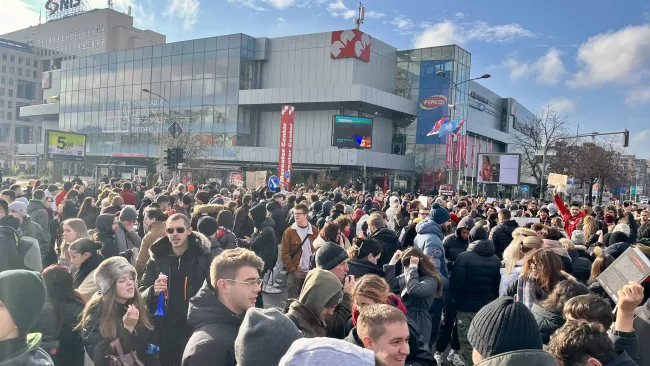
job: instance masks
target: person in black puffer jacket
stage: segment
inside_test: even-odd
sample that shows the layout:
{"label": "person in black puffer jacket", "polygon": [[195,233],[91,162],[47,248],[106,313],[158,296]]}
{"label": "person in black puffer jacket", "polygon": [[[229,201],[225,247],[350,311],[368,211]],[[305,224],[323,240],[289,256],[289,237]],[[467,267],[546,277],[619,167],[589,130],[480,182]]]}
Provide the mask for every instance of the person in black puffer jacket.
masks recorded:
{"label": "person in black puffer jacket", "polygon": [[223,250],[232,249],[238,247],[238,239],[235,235],[233,231],[234,225],[234,216],[232,212],[228,210],[223,210],[218,214],[217,221],[218,225],[219,225],[216,236],[217,241],[219,242]]}
{"label": "person in black puffer jacket", "polygon": [[276,243],[281,243],[283,234],[287,227],[286,220],[287,212],[279,201],[283,200],[284,198],[283,194],[276,193],[271,201],[266,205],[266,209],[270,214],[275,224]]}
{"label": "person in black puffer jacket", "polygon": [[348,275],[353,275],[356,280],[367,274],[375,274],[384,277],[385,275],[383,269],[376,264],[380,258],[382,251],[382,247],[380,243],[373,239],[354,238],[349,252],[350,260],[348,263]]}
{"label": "person in black puffer jacket", "polygon": [[273,272],[273,268],[277,260],[277,247],[275,235],[275,223],[271,217],[266,215],[266,208],[262,205],[256,205],[249,210],[249,214],[255,226],[255,230],[249,241],[245,241],[250,245],[250,249],[263,260],[264,264],[263,274],[265,280],[263,289],[267,288],[267,283],[271,282],[271,288],[273,285],[273,280],[271,277]]}
{"label": "person in black puffer jacket", "polygon": [[586,248],[582,245],[575,244],[576,241],[579,242],[584,239],[584,234],[579,230],[574,230],[572,234],[572,238],[571,240],[564,238],[559,240],[567,251],[570,257],[572,270],[571,275],[575,277],[579,282],[586,285],[590,277],[592,262],[586,258],[580,253],[586,253]]}
{"label": "person in black puffer jacket", "polygon": [[315,201],[311,206],[310,210],[308,214],[308,220],[312,225],[317,226],[318,219],[320,214],[322,210],[323,203],[320,201]]}
{"label": "person in black puffer jacket", "polygon": [[388,264],[395,253],[401,247],[397,236],[394,231],[383,226],[385,224],[380,214],[372,214],[368,220],[368,225],[371,232],[369,237],[378,241],[383,246],[382,254],[377,263],[378,266],[383,267],[384,264]]}
{"label": "person in black puffer jacket", "polygon": [[461,219],[454,234],[447,235],[442,242],[444,248],[447,261],[447,266],[450,272],[452,270],[454,262],[459,254],[465,252],[469,244],[469,235],[471,230],[474,226],[474,221],[471,217],[467,216]]}
{"label": "person in black puffer jacket", "polygon": [[469,326],[474,315],[483,307],[498,297],[499,287],[501,277],[500,273],[501,261],[495,254],[495,247],[492,241],[488,239],[488,234],[482,226],[474,226],[470,232],[470,244],[467,251],[458,255],[450,276],[450,289],[454,297],[457,312],[458,336],[460,343],[462,356],[468,360],[472,357],[472,348],[468,340]]}
{"label": "person in black puffer jacket", "polygon": [[512,240],[512,232],[519,226],[515,220],[511,220],[511,215],[510,211],[506,209],[502,209],[498,214],[499,224],[492,228],[490,232],[489,239],[492,240],[495,247],[495,254],[501,259],[503,259],[503,253]]}

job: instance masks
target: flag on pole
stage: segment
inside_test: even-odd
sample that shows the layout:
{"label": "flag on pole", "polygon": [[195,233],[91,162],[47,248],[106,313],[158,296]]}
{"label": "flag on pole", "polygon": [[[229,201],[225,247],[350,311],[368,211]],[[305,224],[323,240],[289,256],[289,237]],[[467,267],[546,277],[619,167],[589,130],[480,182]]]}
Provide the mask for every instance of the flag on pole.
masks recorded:
{"label": "flag on pole", "polygon": [[468,167],[467,160],[467,154],[468,136],[466,135],[462,135],[463,137],[462,141],[463,143],[462,147],[462,151],[461,155],[463,159],[464,167],[466,168]]}
{"label": "flag on pole", "polygon": [[475,156],[476,138],[476,134],[473,138],[473,142],[471,154],[471,164],[473,170],[475,166]]}
{"label": "flag on pole", "polygon": [[490,143],[490,149],[489,147],[490,152],[493,152],[493,144],[491,140]]}
{"label": "flag on pole", "polygon": [[446,142],[446,167],[450,167],[451,165],[451,151],[452,147],[453,137],[452,135],[447,135]]}
{"label": "flag on pole", "polygon": [[456,142],[456,144],[454,156],[454,168],[456,169],[460,169],[460,165],[462,149],[462,135],[457,135]]}
{"label": "flag on pole", "polygon": [[[461,133],[462,129],[463,126],[466,120],[464,119],[462,119],[459,123],[458,120],[456,120],[457,124],[458,125],[453,127],[455,127],[454,131],[456,131],[453,133],[457,134]],[[453,122],[452,120],[452,124],[453,126]]]}
{"label": "flag on pole", "polygon": [[432,129],[426,136],[430,136],[439,135],[441,131],[441,127],[448,121],[446,117],[443,117],[435,123]]}

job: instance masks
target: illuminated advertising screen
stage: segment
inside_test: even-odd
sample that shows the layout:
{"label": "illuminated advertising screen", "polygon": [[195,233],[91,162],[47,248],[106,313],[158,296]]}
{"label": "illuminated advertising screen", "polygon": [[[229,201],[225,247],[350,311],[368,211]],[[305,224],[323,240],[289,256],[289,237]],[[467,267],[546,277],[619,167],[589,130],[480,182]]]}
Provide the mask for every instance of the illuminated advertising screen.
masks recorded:
{"label": "illuminated advertising screen", "polygon": [[366,149],[372,147],[372,135],[373,119],[371,118],[334,115],[333,121],[332,146],[343,148],[362,148]]}
{"label": "illuminated advertising screen", "polygon": [[511,185],[519,185],[520,167],[520,154],[483,153],[478,153],[477,176],[477,183]]}
{"label": "illuminated advertising screen", "polygon": [[86,135],[68,132],[51,130],[46,130],[46,142],[47,160],[53,160],[76,161],[80,162],[84,161],[86,148]]}
{"label": "illuminated advertising screen", "polygon": [[453,72],[444,68],[450,64],[450,60],[435,61],[422,61],[420,64],[419,87],[418,109],[416,139],[416,144],[446,144],[446,138],[430,133],[436,124],[442,117],[449,118],[449,108],[448,106],[451,102],[449,92],[451,86],[449,79],[435,74],[440,71],[445,71],[448,77],[453,77]]}

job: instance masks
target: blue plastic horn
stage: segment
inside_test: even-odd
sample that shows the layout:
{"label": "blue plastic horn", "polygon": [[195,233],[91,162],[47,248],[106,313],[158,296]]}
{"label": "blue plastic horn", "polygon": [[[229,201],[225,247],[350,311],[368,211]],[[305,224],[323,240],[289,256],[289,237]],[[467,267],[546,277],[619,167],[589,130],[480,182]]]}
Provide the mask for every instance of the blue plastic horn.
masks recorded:
{"label": "blue plastic horn", "polygon": [[159,295],[158,303],[156,312],[155,312],[154,316],[164,316],[165,314],[165,302],[164,291],[162,291]]}

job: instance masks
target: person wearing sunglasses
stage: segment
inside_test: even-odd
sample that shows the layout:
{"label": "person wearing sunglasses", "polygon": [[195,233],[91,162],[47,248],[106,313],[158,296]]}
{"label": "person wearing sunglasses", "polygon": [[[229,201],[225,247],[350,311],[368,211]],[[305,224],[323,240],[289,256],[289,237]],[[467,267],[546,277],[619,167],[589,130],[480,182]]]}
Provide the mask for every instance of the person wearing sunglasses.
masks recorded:
{"label": "person wearing sunglasses", "polygon": [[[202,234],[192,231],[190,221],[185,215],[178,213],[170,216],[165,223],[166,236],[164,236],[151,245],[149,258],[142,279],[140,290],[148,305],[150,311],[154,316],[154,326],[159,335],[158,344],[161,353],[161,366],[180,366],[185,346],[194,330],[188,325],[187,316],[190,299],[196,294],[209,276],[212,257],[210,253],[210,241]],[[156,315],[158,308],[159,297],[160,293],[164,293],[164,315]]]}
{"label": "person wearing sunglasses", "polygon": [[259,275],[264,267],[264,262],[253,251],[243,248],[227,249],[214,259],[210,267],[210,278],[206,280],[197,294],[192,298],[187,315],[188,323],[194,328],[194,332],[186,345],[181,365],[236,365],[235,354],[235,342],[247,310],[254,307],[265,280]]}

